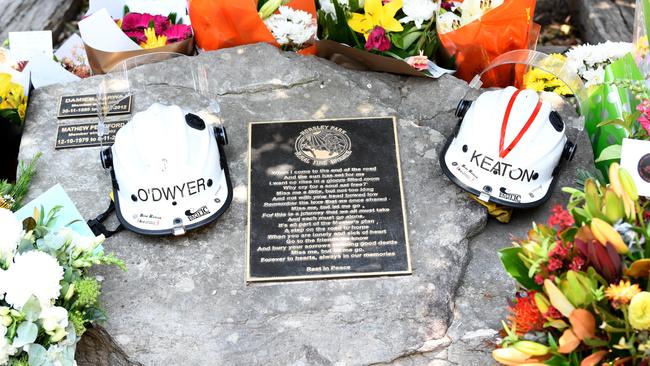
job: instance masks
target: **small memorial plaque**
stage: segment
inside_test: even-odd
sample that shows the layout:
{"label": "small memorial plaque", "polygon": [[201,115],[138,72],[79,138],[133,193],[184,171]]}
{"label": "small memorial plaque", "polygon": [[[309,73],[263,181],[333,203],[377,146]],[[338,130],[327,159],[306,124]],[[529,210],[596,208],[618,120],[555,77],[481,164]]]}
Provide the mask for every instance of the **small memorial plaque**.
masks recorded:
{"label": "small memorial plaque", "polygon": [[[58,125],[55,149],[62,149],[86,147],[100,146],[97,134],[97,122],[91,122],[93,123],[70,124],[62,124]],[[114,122],[106,122],[109,133],[104,139],[103,144],[107,146],[111,145],[114,143],[116,132],[128,122],[126,121],[116,121]]]}
{"label": "small memorial plaque", "polygon": [[249,130],[249,177],[247,275],[247,282],[411,274],[411,266],[395,119],[391,117],[332,120],[251,123]]}
{"label": "small memorial plaque", "polygon": [[[86,95],[72,95],[62,96],[59,103],[58,119],[71,118],[90,117],[97,116],[97,97],[93,94]],[[132,96],[121,93],[110,93],[106,95],[111,103],[116,103],[111,108],[107,115],[116,115],[129,114],[131,111],[131,106]]]}

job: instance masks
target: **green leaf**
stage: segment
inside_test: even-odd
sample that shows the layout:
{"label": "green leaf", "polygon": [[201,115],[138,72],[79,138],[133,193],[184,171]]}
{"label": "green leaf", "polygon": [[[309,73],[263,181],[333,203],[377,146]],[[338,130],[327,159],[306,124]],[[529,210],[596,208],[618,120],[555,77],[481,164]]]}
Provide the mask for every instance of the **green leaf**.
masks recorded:
{"label": "green leaf", "polygon": [[569,366],[571,365],[569,361],[563,357],[558,355],[556,355],[550,359],[545,361],[546,366],[547,365],[554,366]]}
{"label": "green leaf", "polygon": [[594,348],[598,347],[605,346],[608,344],[608,341],[601,339],[593,338],[586,338],[582,340],[586,345]]}
{"label": "green leaf", "polygon": [[25,319],[33,322],[38,321],[41,310],[40,302],[38,300],[35,296],[31,295],[30,297],[24,305],[21,312],[25,315]]}
{"label": "green leaf", "polygon": [[129,13],[130,13],[130,8],[126,5],[124,5],[123,10],[123,15],[125,15]]}
{"label": "green leaf", "polygon": [[527,289],[532,290],[541,290],[541,286],[535,283],[533,279],[528,276],[528,269],[519,257],[519,253],[521,253],[523,248],[513,247],[503,249],[498,252],[499,257],[507,273],[521,285]]}
{"label": "green leaf", "polygon": [[597,163],[610,160],[619,160],[621,157],[621,151],[622,145],[611,145],[602,150],[602,151],[600,155],[595,161],[595,163]]}
{"label": "green leaf", "polygon": [[45,364],[46,360],[46,349],[38,343],[30,345],[28,354],[29,358],[28,362],[30,366],[40,366]]}
{"label": "green leaf", "polygon": [[618,119],[610,119],[612,120],[608,120],[600,122],[596,127],[602,127],[610,125],[617,125],[623,127],[621,128],[626,128],[627,126],[626,122],[624,120]]}
{"label": "green leaf", "polygon": [[409,32],[393,34],[391,37],[394,45],[399,48],[405,50],[409,48],[415,41],[419,39],[423,32],[417,31],[413,32]]}
{"label": "green leaf", "polygon": [[25,321],[18,326],[16,334],[16,338],[14,338],[13,345],[15,347],[21,347],[25,345],[33,343],[36,339],[38,334],[38,326],[30,321]]}
{"label": "green leaf", "polygon": [[174,12],[173,12],[168,15],[168,18],[171,24],[177,24],[177,14]]}

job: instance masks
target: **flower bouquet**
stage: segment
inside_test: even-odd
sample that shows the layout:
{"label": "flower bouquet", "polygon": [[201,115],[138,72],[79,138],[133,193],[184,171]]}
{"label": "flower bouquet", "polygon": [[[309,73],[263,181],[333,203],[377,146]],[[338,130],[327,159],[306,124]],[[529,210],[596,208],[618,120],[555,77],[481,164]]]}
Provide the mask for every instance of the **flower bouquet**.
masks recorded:
{"label": "flower bouquet", "polygon": [[630,174],[614,162],[608,170],[610,184],[605,185],[592,177],[586,179],[581,189],[565,188],[571,197],[566,209],[558,205],[546,224],[533,225],[526,238],[498,252],[505,269],[521,288],[509,306],[509,316],[504,322],[504,336],[498,348],[493,351],[494,360],[506,365],[560,365],[575,366],[614,365],[647,365],[650,358],[650,292],[644,291],[650,287],[650,246],[646,244],[650,241],[648,201],[640,200]]}
{"label": "flower bouquet", "polygon": [[189,14],[193,24],[198,47],[203,50],[207,51],[261,42],[268,43],[289,51],[296,51],[302,54],[313,54],[314,50],[311,46],[315,40],[317,30],[316,13],[314,0],[263,0],[255,1],[205,0],[189,0]]}
{"label": "flower bouquet", "polygon": [[444,74],[454,72],[435,65],[439,49],[435,17],[439,2],[431,0],[394,0],[390,1],[374,0],[357,1],[353,0],[320,0],[320,7],[318,11],[321,41],[317,44],[317,54],[350,68],[377,71],[416,76],[440,77]]}
{"label": "flower bouquet", "polygon": [[30,82],[29,84],[30,77],[28,72],[21,72],[24,67],[24,63],[19,63],[12,61],[6,49],[0,47],[0,157],[0,179],[5,179],[14,180],[18,162],[17,159],[26,113]]}
{"label": "flower bouquet", "polygon": [[[195,51],[193,34],[186,11],[185,2],[180,0],[156,2],[150,1],[146,6],[132,0],[109,2],[98,0],[91,4],[88,16],[79,22],[80,33],[84,42],[89,63],[94,73],[101,74],[110,71],[116,64],[128,58],[143,54],[155,52],[172,52],[193,55]],[[144,9],[147,11],[137,11],[133,8],[136,4],[142,6],[136,9]],[[117,10],[115,3],[124,5],[121,10]],[[170,11],[180,9],[180,12]]]}
{"label": "flower bouquet", "polygon": [[[469,82],[473,77],[481,72],[496,57],[511,50],[522,49],[534,49],[541,28],[532,21],[537,0],[441,0],[437,23],[437,28],[441,43],[449,54],[455,58],[457,69],[456,76]],[[518,74],[497,69],[488,74],[484,87],[496,86],[504,87],[521,81]]]}
{"label": "flower bouquet", "polygon": [[66,227],[57,228],[57,214],[62,207],[55,207],[47,213],[42,207],[21,223],[12,212],[0,207],[0,224],[3,234],[0,240],[0,365],[75,365],[74,357],[76,344],[89,325],[106,319],[98,303],[101,287],[99,282],[86,272],[95,264],[111,264],[124,269],[124,263],[110,254],[105,254],[102,245],[104,238],[83,236]]}

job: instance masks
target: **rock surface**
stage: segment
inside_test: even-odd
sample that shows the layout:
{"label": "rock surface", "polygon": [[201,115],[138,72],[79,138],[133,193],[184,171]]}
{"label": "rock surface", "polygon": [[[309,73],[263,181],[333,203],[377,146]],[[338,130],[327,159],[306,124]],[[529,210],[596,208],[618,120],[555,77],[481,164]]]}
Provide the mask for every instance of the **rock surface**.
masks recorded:
{"label": "rock surface", "polygon": [[[443,176],[437,158],[445,137],[456,123],[452,113],[467,84],[449,76],[436,81],[346,70],[324,60],[284,53],[264,44],[202,54],[193,59],[208,64],[208,79],[214,82],[231,143],[226,149],[236,194],[231,207],[215,224],[181,238],[148,238],[125,231],[107,240],[106,247],[125,260],[129,271],[125,273],[110,267],[97,271],[104,279],[102,301],[109,317],[105,333],[94,329],[77,351],[80,364],[125,365],[381,365],[490,365],[489,346],[482,343],[496,334],[507,296],[511,296],[512,285],[498,266],[495,249],[508,244],[507,232],[522,235],[530,224],[530,213],[524,213],[515,225],[498,227],[489,222],[490,232],[471,239],[485,228],[486,212]],[[245,285],[247,125],[250,121],[397,115],[414,275],[401,277],[315,281],[257,285]],[[28,197],[32,199],[56,182],[61,183],[85,217],[90,218],[105,210],[111,184],[98,159],[99,148],[54,150],[57,101],[62,94],[94,93],[99,80],[92,78],[74,84],[54,86],[35,91],[31,100],[20,155],[24,159],[41,150],[44,154]],[[184,77],[183,61],[174,60],[138,69],[137,73],[158,73],[177,83]],[[194,103],[192,95],[181,95],[173,102]],[[581,153],[589,152],[585,141]],[[582,157],[572,167],[584,162]]]}
{"label": "rock surface", "polygon": [[19,31],[52,30],[54,39],[56,39],[66,21],[75,18],[80,10],[83,3],[83,0],[49,0],[45,1],[31,0],[0,0],[0,26],[0,40],[7,39],[9,31]]}
{"label": "rock surface", "polygon": [[569,6],[574,16],[574,20],[581,30],[581,38],[584,42],[594,44],[606,41],[606,40],[617,41],[632,42],[633,29],[635,16],[635,0],[568,0]]}

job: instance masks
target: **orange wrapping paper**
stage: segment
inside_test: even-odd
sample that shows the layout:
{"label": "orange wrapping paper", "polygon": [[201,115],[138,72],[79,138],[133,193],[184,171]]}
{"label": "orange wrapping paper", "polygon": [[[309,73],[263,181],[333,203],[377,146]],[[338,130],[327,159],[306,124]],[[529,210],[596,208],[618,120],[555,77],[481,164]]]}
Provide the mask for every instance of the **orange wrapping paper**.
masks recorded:
{"label": "orange wrapping paper", "polygon": [[[503,4],[489,11],[480,18],[456,30],[439,35],[441,42],[450,55],[455,57],[457,66],[456,76],[468,82],[476,75],[483,71],[494,58],[508,51],[519,49],[527,49],[535,44],[539,33],[539,27],[534,25],[533,18],[536,0],[506,0]],[[484,77],[484,87],[504,87],[515,83],[513,69],[503,67],[495,70]]]}
{"label": "orange wrapping paper", "polygon": [[[257,10],[257,0],[189,0],[189,14],[195,34],[195,39],[199,48],[207,51],[261,42],[268,43],[279,47],[272,34],[267,28],[260,17]],[[292,0],[286,6],[308,12],[316,19],[316,9],[314,0]],[[310,47],[299,52],[303,54],[315,54],[315,47]]]}

